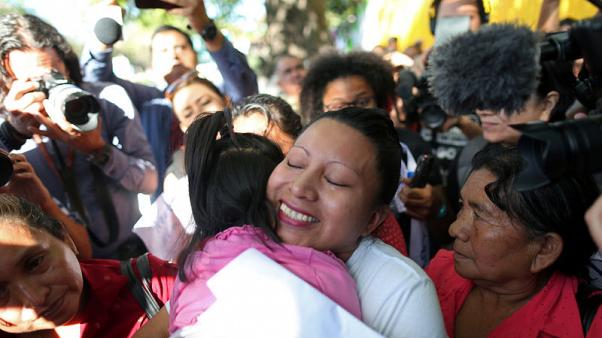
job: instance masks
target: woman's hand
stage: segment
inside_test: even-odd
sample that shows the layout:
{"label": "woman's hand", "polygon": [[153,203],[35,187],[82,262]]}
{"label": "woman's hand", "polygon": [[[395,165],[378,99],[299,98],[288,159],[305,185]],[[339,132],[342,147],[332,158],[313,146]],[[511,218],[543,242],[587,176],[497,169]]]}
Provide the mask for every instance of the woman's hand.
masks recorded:
{"label": "woman's hand", "polygon": [[35,171],[24,155],[18,154],[8,154],[13,164],[13,175],[9,182],[6,186],[0,188],[0,193],[7,193],[15,195],[25,199],[35,204],[39,205],[42,209],[46,211],[50,205],[54,203],[50,194],[35,172]]}
{"label": "woman's hand", "polygon": [[404,177],[403,181],[405,184],[399,194],[399,198],[404,204],[406,208],[406,213],[413,218],[424,221],[430,218],[433,213],[433,209],[440,204],[439,198],[433,187],[429,184],[421,188],[411,188],[409,185],[412,179],[405,179]]}

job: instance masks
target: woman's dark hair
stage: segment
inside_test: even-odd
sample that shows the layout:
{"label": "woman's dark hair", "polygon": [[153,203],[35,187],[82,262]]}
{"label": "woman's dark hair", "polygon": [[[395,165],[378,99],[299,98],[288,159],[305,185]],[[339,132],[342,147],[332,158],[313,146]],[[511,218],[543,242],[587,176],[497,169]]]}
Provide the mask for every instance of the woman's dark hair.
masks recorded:
{"label": "woman's dark hair", "polygon": [[266,189],[268,178],[273,170],[284,157],[279,147],[264,137],[252,134],[235,134],[232,130],[230,120],[223,111],[213,114],[203,115],[193,122],[186,132],[185,167],[189,183],[189,190],[192,212],[196,227],[189,243],[177,259],[181,269],[179,275],[182,280],[186,280],[184,267],[190,254],[200,248],[207,239],[231,227],[249,224],[263,229],[272,239],[279,241],[273,230],[275,223],[275,211],[266,197]]}
{"label": "woman's dark hair", "polygon": [[375,93],[375,98],[378,108],[388,110],[392,99],[395,97],[395,86],[392,66],[374,53],[357,51],[346,54],[340,54],[336,52],[332,52],[319,55],[311,64],[303,83],[300,98],[301,108],[300,106],[301,115],[305,122],[310,121],[314,115],[323,111],[323,96],[326,88],[329,83],[337,79],[352,76],[359,76],[366,80],[368,84]]}
{"label": "woman's dark hair", "polygon": [[515,189],[514,184],[525,163],[515,146],[496,144],[489,144],[472,159],[473,170],[487,169],[498,179],[485,187],[485,191],[489,199],[500,209],[508,214],[511,219],[520,223],[533,238],[552,232],[560,235],[563,240],[564,246],[562,253],[552,267],[552,270],[557,270],[567,275],[588,278],[587,266],[590,256],[595,252],[596,248],[589,234],[584,218],[585,212],[598,196],[598,189],[591,176],[569,176],[540,188],[528,191],[519,192]]}
{"label": "woman's dark hair", "polygon": [[183,31],[183,30],[171,25],[163,25],[155,29],[155,30],[152,34],[151,39],[152,41],[155,37],[155,36],[161,33],[168,32],[174,32],[178,33],[184,37],[191,48],[192,49],[194,50],[194,46],[190,37],[187,33]]}
{"label": "woman's dark hair", "polygon": [[[389,118],[387,112],[380,109],[376,109],[352,107],[348,107],[337,111],[330,111],[317,115],[303,130],[301,134],[315,123],[323,119],[331,119],[344,124],[356,130],[368,138],[375,148],[376,154],[376,170],[380,186],[378,190],[377,198],[375,205],[389,204],[394,196],[399,184],[400,174],[400,168],[402,152],[398,137],[392,122]],[[328,141],[326,135],[324,141]]]}
{"label": "woman's dark hair", "polygon": [[233,119],[239,116],[247,116],[254,113],[261,113],[267,118],[268,122],[273,122],[285,133],[294,138],[298,135],[302,128],[300,117],[297,115],[289,104],[281,98],[266,94],[257,94],[245,98],[233,108],[231,113]]}
{"label": "woman's dark hair", "polygon": [[561,121],[566,119],[566,112],[575,101],[574,90],[577,83],[573,71],[573,61],[547,61],[541,63],[541,72],[538,86],[535,94],[541,99],[545,98],[548,93],[552,91],[556,91],[560,94],[558,101],[552,110],[549,118],[547,122],[552,122]]}
{"label": "woman's dark hair", "polygon": [[40,207],[22,198],[13,195],[5,194],[0,194],[0,222],[22,222],[33,228],[45,231],[63,242],[66,236],[65,231],[61,223],[44,213]]}
{"label": "woman's dark hair", "polygon": [[[55,28],[39,18],[35,16],[27,14],[23,15],[19,14],[7,14],[0,17],[0,60],[6,60],[7,55],[12,51],[17,50],[52,48],[63,62],[69,73],[70,79],[77,84],[82,83],[82,75],[77,56],[69,44],[61,34]],[[3,62],[0,65],[0,84],[3,84],[1,92],[6,93],[12,80]]]}

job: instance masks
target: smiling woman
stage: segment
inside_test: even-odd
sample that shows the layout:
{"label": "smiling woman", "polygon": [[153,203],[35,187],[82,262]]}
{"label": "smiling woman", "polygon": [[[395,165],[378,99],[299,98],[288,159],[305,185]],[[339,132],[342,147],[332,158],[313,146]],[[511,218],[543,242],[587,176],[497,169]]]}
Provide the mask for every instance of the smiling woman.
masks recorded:
{"label": "smiling woman", "polygon": [[321,114],[300,134],[284,160],[273,171],[268,182],[267,196],[278,211],[276,232],[285,243],[311,247],[320,250],[330,250],[345,262],[357,285],[363,319],[365,323],[386,337],[445,337],[440,311],[433,285],[424,272],[408,258],[371,235],[381,225],[387,214],[388,206],[395,193],[399,179],[401,149],[392,123],[383,110],[351,107]]}
{"label": "smiling woman", "polygon": [[[121,274],[119,261],[106,260],[87,260],[78,262],[74,250],[74,245],[60,223],[44,214],[39,208],[26,201],[10,195],[0,194],[0,289],[0,336],[4,337],[3,332],[20,336],[35,332],[34,337],[55,337],[65,331],[77,332],[74,336],[89,337],[129,337],[147,320],[145,313],[131,293],[127,278]],[[176,271],[174,266],[149,256],[149,262],[153,274],[150,285],[152,296],[162,302],[168,300]]]}

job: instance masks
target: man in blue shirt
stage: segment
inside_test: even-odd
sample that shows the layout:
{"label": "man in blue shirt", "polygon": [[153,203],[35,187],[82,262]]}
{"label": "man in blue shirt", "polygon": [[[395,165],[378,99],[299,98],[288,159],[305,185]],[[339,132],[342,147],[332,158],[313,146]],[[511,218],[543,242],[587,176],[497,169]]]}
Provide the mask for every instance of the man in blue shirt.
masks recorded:
{"label": "man in blue shirt", "polygon": [[[112,46],[98,42],[85,48],[80,60],[84,73],[84,79],[90,82],[105,81],[117,83],[126,90],[139,113],[141,122],[153,150],[159,174],[159,188],[155,194],[156,197],[162,190],[162,183],[167,166],[171,159],[170,139],[173,131],[180,133],[177,128],[171,129],[174,124],[172,111],[168,101],[164,99],[164,86],[177,80],[179,76],[196,67],[197,57],[190,38],[184,31],[172,26],[160,26],[153,35],[151,46],[153,71],[165,81],[156,87],[135,83],[119,78],[112,71]],[[217,66],[223,78],[223,92],[235,102],[248,95],[256,94],[258,90],[256,75],[248,65],[245,55],[235,49],[230,41],[226,39],[206,13],[204,1],[198,0],[190,6],[172,10],[169,12],[186,16],[189,21],[189,26],[201,35],[206,47]]]}

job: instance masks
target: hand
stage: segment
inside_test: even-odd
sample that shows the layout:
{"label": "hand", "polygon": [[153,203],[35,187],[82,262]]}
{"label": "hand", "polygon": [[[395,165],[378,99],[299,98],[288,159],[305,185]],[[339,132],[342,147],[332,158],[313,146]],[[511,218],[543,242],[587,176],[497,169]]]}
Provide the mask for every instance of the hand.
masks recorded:
{"label": "hand", "polygon": [[5,110],[8,112],[8,122],[21,134],[29,137],[33,134],[35,129],[39,126],[36,116],[45,114],[43,102],[46,98],[44,93],[36,90],[40,87],[37,82],[32,81],[14,80],[3,102]]}
{"label": "hand", "polygon": [[57,122],[44,115],[36,115],[35,118],[37,119],[38,123],[45,126],[47,130],[42,130],[38,128],[34,129],[34,133],[69,144],[75,149],[85,154],[88,154],[103,148],[106,143],[102,137],[102,121],[100,117],[98,117],[98,125],[94,130],[86,132],[81,132],[73,128],[73,127],[62,115]]}
{"label": "hand", "polygon": [[189,21],[191,27],[196,31],[200,33],[205,26],[209,22],[209,18],[207,15],[204,0],[164,0],[164,1],[178,6],[181,8],[175,8],[168,11],[171,14],[179,15],[187,17]]}
{"label": "hand", "polygon": [[588,210],[585,215],[585,219],[586,221],[592,238],[598,247],[598,250],[602,252],[602,196],[599,196],[595,202]]}
{"label": "hand", "polygon": [[169,73],[164,76],[165,81],[169,84],[171,84],[182,77],[185,74],[191,71],[192,70],[188,68],[181,64],[175,64],[171,69]]}
{"label": "hand", "polygon": [[437,207],[440,203],[439,199],[434,191],[434,188],[429,184],[422,188],[411,188],[409,185],[411,179],[404,178],[403,181],[405,184],[399,194],[399,198],[404,204],[406,208],[406,212],[410,217],[421,220],[426,220],[432,216],[434,207]]}
{"label": "hand", "polygon": [[48,210],[49,206],[55,203],[47,189],[38,177],[30,163],[28,163],[25,156],[20,154],[8,154],[13,164],[13,175],[8,184],[0,188],[0,193],[9,193],[18,196],[38,205],[44,210]]}

